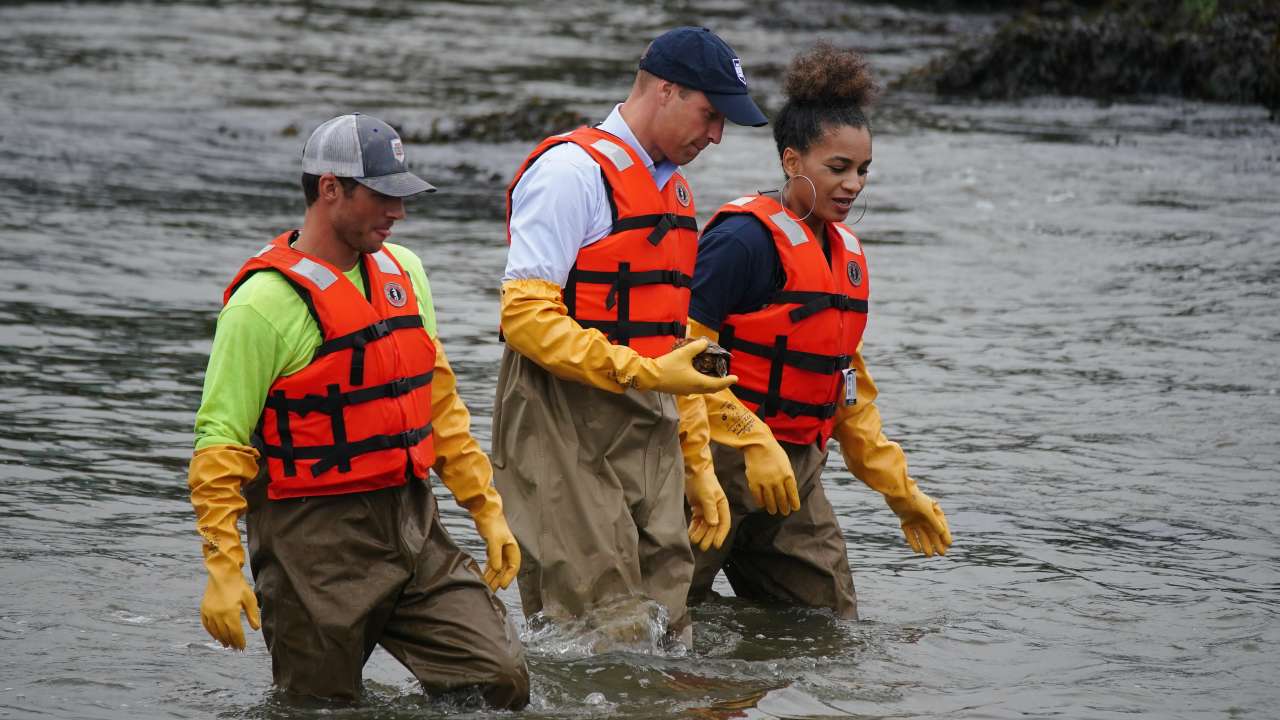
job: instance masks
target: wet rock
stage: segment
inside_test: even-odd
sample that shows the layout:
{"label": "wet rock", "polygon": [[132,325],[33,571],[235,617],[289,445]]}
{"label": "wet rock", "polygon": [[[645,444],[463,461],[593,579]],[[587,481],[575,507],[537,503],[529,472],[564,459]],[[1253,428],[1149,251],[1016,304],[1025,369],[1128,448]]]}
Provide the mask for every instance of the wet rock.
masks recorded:
{"label": "wet rock", "polygon": [[588,117],[557,102],[535,98],[512,110],[458,118],[445,118],[433,122],[431,129],[425,133],[409,133],[404,135],[405,141],[417,143],[440,143],[462,141],[473,141],[496,142],[540,140],[552,134],[567,131],[590,122]]}
{"label": "wet rock", "polygon": [[1262,104],[1274,111],[1280,108],[1280,4],[1270,0],[1183,0],[1177,3],[1142,0],[1138,2],[1107,2],[1101,9],[1091,10],[1088,3],[1049,3],[1015,17],[990,37],[956,51],[905,77],[898,86],[984,98],[1015,98],[1041,94],[1073,95],[1103,99],[1150,95],[1173,95],[1202,100]]}

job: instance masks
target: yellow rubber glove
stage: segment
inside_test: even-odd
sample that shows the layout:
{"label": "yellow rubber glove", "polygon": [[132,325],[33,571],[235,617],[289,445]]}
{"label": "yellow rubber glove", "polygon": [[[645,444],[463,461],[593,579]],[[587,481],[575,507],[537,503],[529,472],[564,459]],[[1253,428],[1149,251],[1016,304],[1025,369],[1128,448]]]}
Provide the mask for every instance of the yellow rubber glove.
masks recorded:
{"label": "yellow rubber glove", "polygon": [[[720,444],[741,450],[743,454],[749,490],[757,506],[772,514],[788,515],[801,507],[795,475],[789,457],[773,436],[769,427],[747,408],[728,388],[705,396],[709,426],[710,439]],[[689,323],[690,335],[718,341],[718,332],[690,318]]]}
{"label": "yellow rubber glove", "polygon": [[244,650],[245,636],[240,618],[242,610],[251,627],[257,631],[261,625],[258,603],[242,572],[245,556],[236,521],[246,508],[246,502],[240,492],[242,484],[254,478],[258,470],[258,452],[250,447],[235,445],[216,445],[195,452],[190,464],[188,481],[199,533],[203,539],[203,553],[208,579],[201,605],[201,620],[206,631],[224,646]]}
{"label": "yellow rubber glove", "polygon": [[492,466],[470,432],[470,415],[457,392],[456,378],[449,364],[442,344],[435,338],[436,359],[432,383],[432,428],[436,459],[433,468],[459,504],[470,512],[478,533],[486,543],[487,564],[484,573],[484,580],[493,591],[508,587],[518,572],[521,561],[519,546],[505,519],[501,497],[492,484]]}
{"label": "yellow rubber glove", "polygon": [[944,555],[953,540],[944,514],[937,502],[919,490],[914,480],[908,475],[906,457],[898,444],[888,440],[883,433],[881,417],[875,403],[878,392],[862,357],[860,344],[851,365],[856,371],[856,405],[838,407],[833,435],[839,443],[848,470],[870,487],[883,495],[887,504],[899,518],[906,540],[912,549],[927,556]]}
{"label": "yellow rubber glove", "polygon": [[628,347],[612,344],[605,335],[597,330],[584,328],[568,315],[559,286],[545,280],[528,279],[507,281],[502,285],[501,324],[506,342],[510,347],[558,377],[620,394],[628,387],[677,394],[699,394],[727,388],[736,381],[737,377],[716,378],[705,376],[692,367],[692,358],[705,349],[706,343],[691,343],[657,358],[645,358]]}
{"label": "yellow rubber glove", "polygon": [[720,548],[727,537],[731,523],[728,500],[715,476],[708,442],[709,438],[705,403],[699,395],[680,395],[675,398],[680,412],[679,434],[684,462],[686,493],[692,517],[688,532],[692,544],[705,552],[711,547]]}

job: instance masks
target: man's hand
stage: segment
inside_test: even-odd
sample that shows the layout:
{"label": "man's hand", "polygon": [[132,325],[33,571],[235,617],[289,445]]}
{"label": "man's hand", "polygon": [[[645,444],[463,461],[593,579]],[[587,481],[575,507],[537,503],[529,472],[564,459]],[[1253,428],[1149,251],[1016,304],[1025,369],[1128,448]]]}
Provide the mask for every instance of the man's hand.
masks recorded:
{"label": "man's hand", "polygon": [[713,377],[703,374],[693,366],[693,358],[708,348],[708,340],[704,338],[697,339],[649,361],[651,372],[636,377],[637,386],[641,389],[652,390],[679,395],[710,393],[725,389],[737,382],[737,376]]}
{"label": "man's hand", "polygon": [[928,496],[916,489],[905,499],[886,499],[889,506],[899,517],[904,534],[908,543],[913,550],[926,556],[944,555],[952,542],[952,537],[944,514],[938,503]]}
{"label": "man's hand", "polygon": [[794,472],[787,454],[777,442],[770,438],[764,442],[744,446],[743,450],[748,486],[756,505],[771,514],[787,515],[800,509],[800,501]]}
{"label": "man's hand", "polygon": [[225,562],[206,562],[209,571],[207,584],[201,605],[201,621],[207,632],[225,647],[243,650],[246,645],[241,616],[242,610],[253,630],[258,630],[261,626],[259,606],[256,597],[244,578],[239,566],[227,558]]}
{"label": "man's hand", "polygon": [[712,547],[721,548],[730,530],[731,520],[728,500],[713,473],[703,473],[686,480],[686,498],[691,509],[692,517],[688,532],[692,544],[705,551]]}
{"label": "man's hand", "polygon": [[492,591],[508,587],[517,574],[521,563],[521,557],[518,544],[503,515],[500,512],[491,516],[475,519],[475,524],[478,532],[486,544],[487,564],[484,573],[484,579]]}

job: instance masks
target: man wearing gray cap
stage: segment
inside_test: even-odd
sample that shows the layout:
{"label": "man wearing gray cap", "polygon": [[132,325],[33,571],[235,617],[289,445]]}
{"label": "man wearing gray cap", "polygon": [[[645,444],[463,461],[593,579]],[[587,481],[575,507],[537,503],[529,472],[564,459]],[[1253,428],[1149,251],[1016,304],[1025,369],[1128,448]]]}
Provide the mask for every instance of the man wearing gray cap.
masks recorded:
{"label": "man wearing gray cap", "polygon": [[[369,115],[335,117],[318,127],[304,146],[302,183],[307,209],[302,228],[281,234],[246,262],[224,294],[196,423],[196,443],[188,479],[209,578],[200,613],[206,631],[225,646],[244,648],[241,613],[264,632],[276,684],[289,692],[347,700],[360,695],[362,667],[376,645],[381,645],[408,668],[430,693],[476,692],[492,707],[518,709],[528,703],[528,677],[522,645],[495,590],[512,582],[521,558],[491,479],[491,465],[469,432],[469,416],[438,338],[429,287],[420,258],[405,248],[387,242],[395,222],[405,217],[403,198],[435,189],[407,169],[401,138],[389,125]],[[473,519],[488,551],[485,571],[457,547],[441,523],[428,479],[433,469]],[[237,518],[246,511],[250,560],[258,597],[245,582]]]}
{"label": "man wearing gray cap", "polygon": [[[680,414],[706,408],[681,396],[722,390],[737,379],[702,376],[690,361],[707,346],[701,339],[673,351],[673,345],[684,337],[697,238],[692,192],[678,168],[721,139],[726,119],[740,125],[762,126],[767,121],[749,97],[741,63],[731,48],[707,28],[681,27],[658,36],[645,51],[629,96],[600,125],[550,137],[537,146],[517,171],[508,192],[509,255],[502,286],[501,323],[506,343],[499,377],[493,425],[495,478],[524,557],[518,583],[526,615],[559,621],[575,617],[645,630],[648,616],[666,619],[666,640],[690,641],[686,596],[693,568],[690,538],[704,547],[721,544],[728,531],[729,511],[702,442],[681,443]],[[694,519],[686,530],[684,505],[687,498]],[[698,451],[682,461],[682,444]],[[642,622],[619,621],[620,613]]]}

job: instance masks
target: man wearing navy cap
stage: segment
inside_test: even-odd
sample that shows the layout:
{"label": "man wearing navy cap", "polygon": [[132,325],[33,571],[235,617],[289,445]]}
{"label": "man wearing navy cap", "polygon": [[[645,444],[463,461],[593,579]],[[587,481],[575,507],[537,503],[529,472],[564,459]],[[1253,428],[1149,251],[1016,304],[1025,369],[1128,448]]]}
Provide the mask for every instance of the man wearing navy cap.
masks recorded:
{"label": "man wearing navy cap", "polygon": [[[690,539],[704,547],[721,544],[728,531],[728,507],[701,441],[687,442],[693,456],[684,459],[681,413],[706,411],[702,402],[685,402],[684,397],[726,388],[735,378],[711,378],[696,372],[690,360],[707,346],[700,340],[672,350],[684,336],[698,236],[691,190],[679,168],[722,137],[725,119],[740,125],[764,126],[766,119],[750,98],[741,61],[726,43],[707,28],[681,27],[658,36],[644,52],[630,94],[601,124],[544,139],[521,165],[508,190],[509,255],[502,286],[501,323],[506,345],[501,366],[493,422],[495,479],[523,554],[519,584],[524,611],[534,622],[585,617],[588,625],[628,626],[630,639],[690,642],[686,598],[693,566]],[[653,617],[665,621],[665,637],[641,638]],[[686,531],[684,505],[687,498],[694,518]]]}
{"label": "man wearing navy cap", "polygon": [[[421,260],[406,248],[386,242],[405,211],[403,198],[435,189],[407,168],[402,140],[389,125],[371,116],[355,114],[333,118],[316,129],[303,148],[302,186],[307,208],[301,229],[284,232],[248,260],[224,293],[196,424],[196,443],[188,478],[208,576],[200,617],[207,632],[224,646],[245,648],[242,614],[263,631],[277,687],[294,693],[349,700],[360,695],[362,667],[376,645],[382,645],[433,693],[474,690],[493,706],[517,709],[529,702],[528,677],[522,645],[495,591],[510,584],[520,563],[518,547],[504,519],[501,499],[491,484],[491,466],[469,431],[469,419],[436,331],[430,290]],[[469,513],[487,546],[486,572],[454,544],[441,523],[427,476],[432,469]],[[245,556],[236,521],[246,512],[255,594],[242,575]]]}

